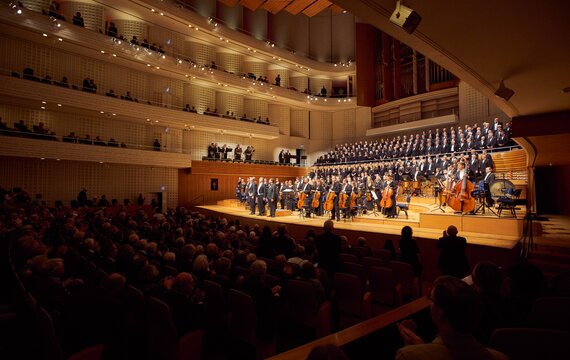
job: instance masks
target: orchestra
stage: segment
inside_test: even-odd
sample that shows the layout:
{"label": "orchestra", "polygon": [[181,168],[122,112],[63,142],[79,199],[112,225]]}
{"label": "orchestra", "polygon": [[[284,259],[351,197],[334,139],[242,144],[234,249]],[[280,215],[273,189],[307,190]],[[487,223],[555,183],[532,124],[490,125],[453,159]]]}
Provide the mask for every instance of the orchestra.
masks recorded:
{"label": "orchestra", "polygon": [[[457,212],[474,214],[474,199],[480,198],[490,207],[493,202],[489,190],[490,185],[496,180],[491,156],[484,151],[480,158],[476,153],[453,157],[444,156],[424,157],[415,157],[369,163],[348,165],[319,165],[310,169],[308,176],[283,181],[259,178],[258,182],[252,177],[246,180],[239,177],[236,189],[236,198],[248,206],[251,214],[265,215],[266,205],[269,210],[269,216],[274,217],[278,208],[283,210],[298,211],[306,218],[325,216],[334,220],[348,219],[369,213],[380,214],[387,218],[397,217],[397,199],[398,195],[413,196],[434,196],[441,206],[449,206]],[[211,144],[214,149],[218,144]]]}

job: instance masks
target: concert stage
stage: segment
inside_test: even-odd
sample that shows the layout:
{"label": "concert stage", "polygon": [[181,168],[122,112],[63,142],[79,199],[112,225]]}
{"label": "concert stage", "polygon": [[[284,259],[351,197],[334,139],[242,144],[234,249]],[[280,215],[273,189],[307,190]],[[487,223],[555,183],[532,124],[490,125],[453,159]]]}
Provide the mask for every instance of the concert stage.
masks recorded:
{"label": "concert stage", "polygon": [[[409,204],[408,217],[402,210],[398,218],[392,219],[385,218],[381,214],[369,212],[366,214],[349,219],[335,222],[335,228],[347,231],[394,235],[399,235],[402,227],[408,225],[413,228],[415,236],[430,239],[437,239],[442,236],[442,231],[450,225],[454,225],[458,228],[460,235],[466,237],[469,244],[497,247],[507,249],[513,249],[521,238],[524,224],[524,211],[517,210],[517,218],[512,217],[509,212],[503,212],[502,216],[498,217],[487,210],[486,214],[468,215],[454,214],[450,208],[438,208],[434,197],[413,197]],[[264,221],[290,224],[308,227],[322,227],[323,222],[329,218],[328,216],[307,218],[302,217],[299,213],[278,209],[274,219],[267,216],[249,215],[249,209],[235,200],[231,199],[219,201],[217,205],[198,206],[202,209],[244,220],[248,223],[252,223]]]}

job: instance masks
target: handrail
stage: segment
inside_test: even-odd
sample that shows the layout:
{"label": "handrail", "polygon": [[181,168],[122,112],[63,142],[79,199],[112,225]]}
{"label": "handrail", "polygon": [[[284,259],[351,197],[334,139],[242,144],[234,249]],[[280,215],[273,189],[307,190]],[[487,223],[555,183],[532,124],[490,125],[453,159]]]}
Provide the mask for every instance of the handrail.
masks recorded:
{"label": "handrail", "polygon": [[94,138],[88,139],[81,138],[73,139],[67,136],[64,136],[52,134],[44,134],[36,133],[32,131],[28,132],[14,130],[0,129],[0,135],[16,137],[23,137],[31,139],[44,140],[71,143],[82,145],[90,145],[110,147],[120,148],[124,148],[147,151],[163,151],[161,152],[176,153],[191,154],[191,151],[182,149],[179,151],[174,151],[166,146],[161,146],[159,150],[153,146],[135,144],[120,142],[111,142],[103,140],[95,140]]}
{"label": "handrail", "polygon": [[271,360],[290,360],[305,359],[311,350],[316,346],[332,344],[341,347],[394,324],[399,321],[423,310],[429,307],[431,302],[427,297],[423,297],[389,311],[384,314],[374,317],[348,328],[309,343],[269,358]]}

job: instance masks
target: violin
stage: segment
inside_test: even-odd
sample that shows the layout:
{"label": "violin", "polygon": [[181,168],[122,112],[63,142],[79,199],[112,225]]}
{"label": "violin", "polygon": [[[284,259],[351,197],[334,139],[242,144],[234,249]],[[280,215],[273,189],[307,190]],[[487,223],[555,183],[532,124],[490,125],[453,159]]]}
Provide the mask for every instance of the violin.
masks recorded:
{"label": "violin", "polygon": [[315,191],[313,199],[311,205],[314,208],[318,208],[320,204],[320,200],[321,194],[319,190]]}

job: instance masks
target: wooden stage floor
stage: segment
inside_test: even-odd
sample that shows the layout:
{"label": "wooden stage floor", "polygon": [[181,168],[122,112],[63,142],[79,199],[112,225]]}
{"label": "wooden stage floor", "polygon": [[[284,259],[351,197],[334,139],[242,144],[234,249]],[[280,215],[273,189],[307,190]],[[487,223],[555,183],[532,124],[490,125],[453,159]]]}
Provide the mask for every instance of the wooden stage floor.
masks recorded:
{"label": "wooden stage floor", "polygon": [[[513,249],[522,237],[523,221],[523,213],[514,218],[507,214],[499,218],[492,214],[480,215],[467,215],[455,214],[449,209],[439,210],[433,198],[412,198],[407,220],[404,212],[400,212],[400,217],[395,219],[388,219],[379,214],[376,216],[371,213],[356,217],[352,220],[335,222],[335,228],[347,231],[363,232],[399,236],[402,227],[408,225],[413,228],[414,236],[429,239],[438,239],[449,225],[455,225],[459,231],[459,235],[467,238],[469,244],[488,246],[505,249]],[[257,220],[269,222],[292,224],[309,227],[322,227],[323,223],[329,216],[306,218],[301,217],[297,211],[287,215],[288,211],[284,211],[274,218],[266,216],[249,215],[249,210],[234,199],[219,201],[217,205],[206,205],[197,207],[220,214],[225,214],[235,218],[248,219],[248,223]]]}

